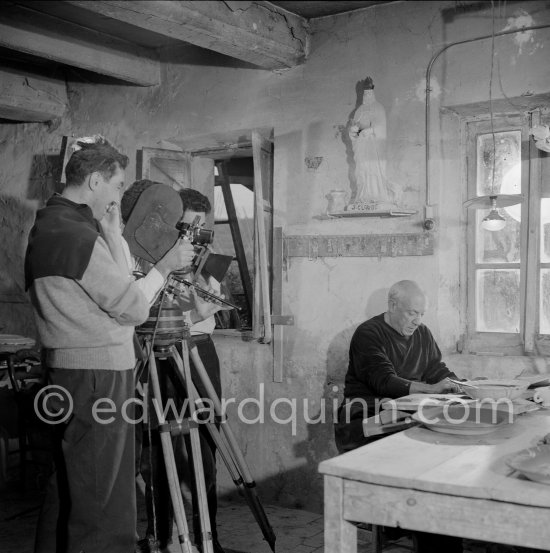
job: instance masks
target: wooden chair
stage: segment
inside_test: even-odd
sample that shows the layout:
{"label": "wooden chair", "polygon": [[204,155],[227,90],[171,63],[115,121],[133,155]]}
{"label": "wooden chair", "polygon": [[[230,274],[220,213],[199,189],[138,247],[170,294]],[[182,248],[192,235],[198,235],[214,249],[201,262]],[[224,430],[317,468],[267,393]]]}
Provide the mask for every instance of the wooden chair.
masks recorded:
{"label": "wooden chair", "polygon": [[[21,486],[25,488],[29,458],[29,454],[33,454],[33,460],[42,458],[35,463],[43,467],[45,472],[49,472],[51,467],[51,454],[46,440],[42,445],[35,444],[37,436],[43,438],[49,435],[47,427],[34,413],[34,397],[41,386],[42,372],[40,361],[40,355],[37,351],[25,348],[21,349],[21,340],[14,340],[14,344],[2,343],[7,340],[0,335],[0,363],[5,363],[9,379],[12,396],[15,402],[16,410],[16,436],[11,436],[18,439],[18,448],[17,452],[19,459],[19,478]],[[6,454],[3,464],[7,468],[7,441],[4,448]],[[34,341],[28,340],[27,345],[34,346]]]}

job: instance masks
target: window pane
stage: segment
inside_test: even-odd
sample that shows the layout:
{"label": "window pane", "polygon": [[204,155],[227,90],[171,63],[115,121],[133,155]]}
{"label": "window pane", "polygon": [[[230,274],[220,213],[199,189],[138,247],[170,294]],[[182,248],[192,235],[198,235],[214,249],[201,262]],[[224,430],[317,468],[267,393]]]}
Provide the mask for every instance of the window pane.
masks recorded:
{"label": "window pane", "polygon": [[484,217],[488,215],[489,210],[476,210],[476,263],[519,263],[520,259],[521,227],[519,218],[517,220],[510,216],[505,209],[499,211],[506,221],[506,225],[501,231],[489,231],[482,228],[481,224]]}
{"label": "window pane", "polygon": [[543,198],[541,202],[541,262],[545,263],[550,262],[550,198]]}
{"label": "window pane", "polygon": [[497,193],[510,194],[521,194],[521,130],[478,135],[477,140],[477,180],[476,189],[477,195],[492,195]]}
{"label": "window pane", "polygon": [[[253,280],[254,253],[254,196],[252,191],[243,185],[231,183],[230,188],[233,199],[250,279]],[[235,256],[236,252],[230,227],[222,190],[220,186],[215,186],[214,193],[215,231],[213,246],[214,251],[221,254]],[[246,299],[238,262],[234,260],[227,271],[224,281],[225,286],[222,291],[228,295],[230,300],[242,309],[238,314],[239,324],[242,329],[251,327],[252,322]],[[237,312],[231,311],[219,314],[226,319],[230,316],[235,317]],[[233,327],[233,320],[230,324],[226,322],[223,327],[226,328]]]}
{"label": "window pane", "polygon": [[519,333],[520,319],[520,288],[519,284],[520,276],[519,269],[484,269],[476,271],[476,331],[481,332],[514,333]]}
{"label": "window pane", "polygon": [[540,301],[540,319],[539,323],[540,329],[540,334],[550,334],[550,269],[542,269],[541,272]]}

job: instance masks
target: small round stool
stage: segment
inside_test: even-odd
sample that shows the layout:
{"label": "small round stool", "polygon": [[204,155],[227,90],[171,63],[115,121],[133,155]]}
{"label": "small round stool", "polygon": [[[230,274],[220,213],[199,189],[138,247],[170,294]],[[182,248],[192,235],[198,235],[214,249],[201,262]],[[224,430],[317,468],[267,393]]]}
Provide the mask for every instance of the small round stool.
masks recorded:
{"label": "small round stool", "polygon": [[[27,450],[27,431],[20,408],[21,385],[16,373],[17,352],[30,349],[34,347],[36,343],[34,339],[18,335],[6,334],[0,334],[0,372],[4,369],[7,371],[17,409],[17,432],[19,444],[20,470],[20,479],[23,484],[25,481],[25,473]],[[6,428],[0,427],[0,487],[5,484],[6,476],[9,434],[6,429],[10,429],[8,424]]]}
{"label": "small round stool", "polygon": [[29,338],[18,335],[6,334],[0,334],[0,353],[14,353],[19,350],[24,349],[31,349],[36,343],[34,339]]}

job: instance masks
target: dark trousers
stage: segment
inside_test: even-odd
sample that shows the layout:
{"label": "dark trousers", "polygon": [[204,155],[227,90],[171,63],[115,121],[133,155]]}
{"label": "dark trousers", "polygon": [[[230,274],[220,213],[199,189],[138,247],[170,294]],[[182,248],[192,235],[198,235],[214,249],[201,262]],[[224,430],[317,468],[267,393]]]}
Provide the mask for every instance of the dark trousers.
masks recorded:
{"label": "dark trousers", "polygon": [[[142,428],[137,437],[142,443],[139,469],[146,484],[146,502],[148,521],[147,534],[155,536],[163,547],[169,542],[172,534],[173,514],[165,465],[159,433],[156,429]],[[200,543],[200,519],[192,459],[190,455],[191,448],[189,435],[172,437],[172,442],[180,481],[190,488],[192,496],[193,528],[196,543]],[[216,525],[217,503],[215,445],[205,425],[199,424],[199,433],[209,515],[213,539],[217,538]],[[212,340],[208,338],[196,344],[200,358],[219,398],[221,392],[219,360]],[[174,379],[169,377],[174,369],[165,362],[158,363],[163,399],[172,398],[176,407],[180,409],[186,396],[185,391],[174,384]],[[190,356],[191,375],[200,397],[208,398],[205,390],[197,375]]]}
{"label": "dark trousers", "polygon": [[[56,470],[49,482],[37,527],[35,541],[35,553],[130,553],[134,547],[136,518],[134,468],[134,427],[122,417],[124,402],[134,394],[133,371],[62,369],[48,369],[48,384],[60,386],[72,397],[72,414],[64,423],[52,425],[54,457]],[[67,406],[52,395],[47,406],[52,414]],[[108,401],[100,406],[110,410],[94,416],[93,407],[96,400],[107,397]],[[127,411],[130,420],[134,417],[130,406]],[[59,388],[50,390],[65,393]]]}
{"label": "dark trousers", "polygon": [[363,419],[371,416],[365,402],[357,401],[348,401],[346,398],[338,410],[338,422],[334,424],[335,440],[336,446],[340,454],[347,452],[367,444],[381,438],[382,436],[365,437],[363,430]]}

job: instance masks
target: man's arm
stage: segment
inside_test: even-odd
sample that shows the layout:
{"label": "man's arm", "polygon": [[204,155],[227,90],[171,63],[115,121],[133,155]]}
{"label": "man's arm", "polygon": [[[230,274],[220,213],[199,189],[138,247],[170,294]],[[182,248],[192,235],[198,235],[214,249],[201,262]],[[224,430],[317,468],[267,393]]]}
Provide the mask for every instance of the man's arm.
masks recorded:
{"label": "man's arm", "polygon": [[149,304],[145,296],[140,290],[128,273],[122,274],[119,264],[114,260],[107,244],[102,237],[98,237],[96,241],[87,267],[82,279],[76,281],[85,291],[92,300],[97,304],[98,308],[104,311],[121,325],[130,326],[135,326],[142,323],[147,319],[149,312]]}
{"label": "man's arm", "polygon": [[372,328],[355,333],[350,346],[350,353],[353,358],[357,378],[361,381],[377,396],[395,398],[414,393],[441,393],[459,391],[458,386],[446,380],[447,376],[454,376],[443,363],[440,363],[441,355],[432,337],[432,341],[439,353],[439,362],[435,362],[435,355],[431,375],[434,379],[430,381],[424,377],[421,382],[401,377],[397,373],[396,368],[387,352],[389,348],[388,339],[383,333],[376,329]]}
{"label": "man's arm", "polygon": [[[192,325],[206,320],[212,317],[219,311],[233,308],[224,304],[218,303],[211,299],[203,299],[193,286],[186,286],[181,289],[177,299],[182,311],[187,317],[188,322]],[[208,283],[201,275],[198,280],[197,285],[204,290],[221,298],[225,299],[224,295],[220,293],[220,284],[211,276]]]}
{"label": "man's arm", "polygon": [[[414,382],[417,386],[411,386],[411,393],[435,393],[459,392],[460,388],[455,384],[449,381],[449,379],[457,379],[457,376],[447,366],[442,360],[442,354],[431,332],[428,327],[423,326],[422,331],[422,335],[421,346],[426,353],[427,359],[427,365],[422,378],[422,382]],[[418,390],[413,392],[412,388],[427,388],[427,391]]]}
{"label": "man's arm", "polygon": [[430,393],[435,394],[460,392],[460,387],[452,382],[447,378],[445,378],[440,381],[434,384],[429,384],[422,382],[418,382],[412,381],[410,385],[410,394],[419,393]]}
{"label": "man's arm", "polygon": [[103,237],[115,262],[123,275],[128,275],[130,272],[127,262],[123,244],[123,240],[121,232],[121,220],[119,206],[114,202],[110,205],[100,223],[103,233]]}
{"label": "man's arm", "polygon": [[[195,256],[194,248],[188,240],[180,239],[154,266],[143,278],[136,281],[138,285],[151,305],[154,301],[170,272],[190,266]],[[122,273],[131,275],[135,265],[127,242],[122,235],[120,211],[118,204],[113,204],[101,221],[104,236],[114,260],[121,269]]]}
{"label": "man's arm", "polygon": [[[175,244],[156,265],[152,266],[145,276],[136,280],[136,284],[146,297],[150,305],[154,303],[168,276],[172,271],[183,268],[191,264],[195,254],[193,247],[188,241]],[[127,261],[132,273],[138,269],[138,264],[131,254],[127,241],[121,236],[124,251]]]}

